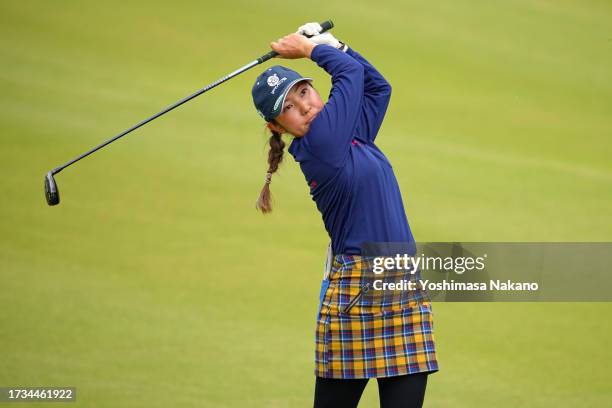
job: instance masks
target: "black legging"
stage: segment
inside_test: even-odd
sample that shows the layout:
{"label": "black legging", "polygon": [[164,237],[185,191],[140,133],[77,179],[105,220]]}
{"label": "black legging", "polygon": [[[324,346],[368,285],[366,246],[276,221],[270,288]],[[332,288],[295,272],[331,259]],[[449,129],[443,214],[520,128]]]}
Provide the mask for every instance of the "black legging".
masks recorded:
{"label": "black legging", "polygon": [[[377,378],[379,390],[380,408],[422,408],[427,380],[428,372],[382,378]],[[314,408],[356,408],[369,379],[336,379],[316,377]]]}

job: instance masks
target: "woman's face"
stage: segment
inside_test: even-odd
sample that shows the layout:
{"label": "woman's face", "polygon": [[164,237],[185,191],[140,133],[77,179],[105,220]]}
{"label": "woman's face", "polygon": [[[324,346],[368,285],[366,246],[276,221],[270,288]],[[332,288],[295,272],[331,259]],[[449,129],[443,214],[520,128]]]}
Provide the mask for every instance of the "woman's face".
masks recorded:
{"label": "woman's face", "polygon": [[320,96],[314,87],[312,87],[308,81],[301,81],[292,86],[286,97],[281,113],[275,120],[277,124],[269,123],[268,126],[271,130],[281,133],[287,132],[296,137],[301,137],[308,132],[310,123],[322,109],[324,104]]}

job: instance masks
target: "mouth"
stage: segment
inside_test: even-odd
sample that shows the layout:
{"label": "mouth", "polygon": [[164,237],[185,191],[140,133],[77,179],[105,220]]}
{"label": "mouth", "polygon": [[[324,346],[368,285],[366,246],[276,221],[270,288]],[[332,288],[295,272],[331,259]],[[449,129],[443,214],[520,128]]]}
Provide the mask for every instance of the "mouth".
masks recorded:
{"label": "mouth", "polygon": [[317,114],[312,115],[311,117],[307,119],[305,123],[307,124],[305,125],[310,125],[311,122],[316,118]]}

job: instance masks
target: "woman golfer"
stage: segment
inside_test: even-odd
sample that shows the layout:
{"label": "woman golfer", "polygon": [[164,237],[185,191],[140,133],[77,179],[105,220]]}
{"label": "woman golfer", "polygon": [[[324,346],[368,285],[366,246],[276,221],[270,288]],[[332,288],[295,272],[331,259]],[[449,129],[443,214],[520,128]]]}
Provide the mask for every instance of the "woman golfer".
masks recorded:
{"label": "woman golfer", "polygon": [[271,132],[268,161],[269,167],[257,206],[263,213],[271,211],[269,184],[282,159],[285,145],[281,136],[287,132],[294,137],[288,150],[299,164],[331,240],[328,256],[331,264],[322,284],[316,330],[314,407],[356,407],[369,378],[377,378],[381,408],[422,407],[428,374],[438,371],[433,332],[431,304],[427,298],[408,297],[405,290],[399,294],[378,291],[372,283],[372,257],[363,255],[363,244],[368,242],[387,243],[395,242],[414,243],[405,213],[399,188],[390,163],[374,142],[389,103],[391,87],[378,71],[359,54],[327,33],[319,34],[321,27],[316,23],[308,23],[292,34],[271,43],[271,48],[284,59],[309,58],[332,76],[332,89],[326,104],[307,78],[288,68],[276,66],[267,69],[256,79],[252,92],[255,107]]}

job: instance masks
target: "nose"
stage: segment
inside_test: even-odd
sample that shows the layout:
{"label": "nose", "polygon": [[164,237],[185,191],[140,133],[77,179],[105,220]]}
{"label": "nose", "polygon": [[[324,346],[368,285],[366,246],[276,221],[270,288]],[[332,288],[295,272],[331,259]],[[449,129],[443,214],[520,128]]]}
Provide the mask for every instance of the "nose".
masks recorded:
{"label": "nose", "polygon": [[310,104],[309,104],[305,101],[299,101],[298,104],[298,106],[302,115],[306,115],[310,110],[311,109]]}

